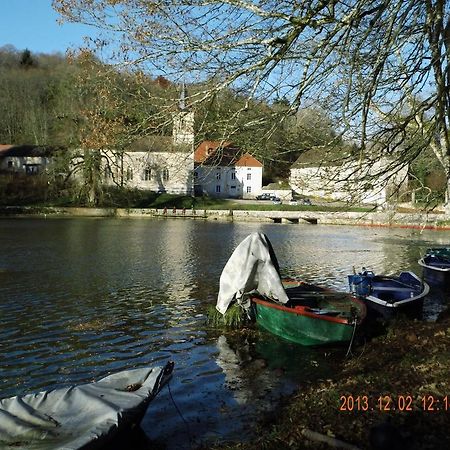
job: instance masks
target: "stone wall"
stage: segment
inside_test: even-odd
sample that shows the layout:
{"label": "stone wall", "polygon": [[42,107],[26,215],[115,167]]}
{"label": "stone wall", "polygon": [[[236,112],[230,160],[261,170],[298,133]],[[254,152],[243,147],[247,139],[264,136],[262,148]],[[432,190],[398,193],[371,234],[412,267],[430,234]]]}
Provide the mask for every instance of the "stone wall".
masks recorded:
{"label": "stone wall", "polygon": [[444,214],[406,213],[397,213],[393,211],[377,212],[333,212],[311,211],[256,211],[234,210],[208,210],[200,209],[196,210],[186,209],[154,209],[94,208],[27,207],[1,207],[0,216],[21,217],[35,216],[40,217],[116,217],[127,218],[134,217],[165,219],[193,219],[231,221],[248,221],[290,223],[301,223],[343,225],[392,226],[423,228],[429,228],[450,229],[450,217]]}

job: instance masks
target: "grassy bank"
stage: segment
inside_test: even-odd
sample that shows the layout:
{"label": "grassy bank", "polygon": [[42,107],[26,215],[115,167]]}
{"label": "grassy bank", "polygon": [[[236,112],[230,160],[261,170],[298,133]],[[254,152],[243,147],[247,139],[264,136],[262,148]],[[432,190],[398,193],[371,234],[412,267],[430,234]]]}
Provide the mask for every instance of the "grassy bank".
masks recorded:
{"label": "grassy bank", "polygon": [[217,445],[216,448],[233,450],[324,448],[333,448],[316,440],[317,436],[341,440],[362,449],[372,448],[369,443],[370,435],[388,437],[394,441],[385,449],[440,449],[448,447],[450,438],[450,380],[448,375],[450,370],[450,319],[446,318],[437,323],[405,322],[393,323],[385,334],[355,349],[354,356],[343,363],[341,368],[332,379],[321,380],[299,387],[297,394],[285,400],[281,409],[270,416],[278,419],[274,422],[261,419],[257,425],[256,439],[250,442],[231,445]]}
{"label": "grassy bank", "polygon": [[[151,192],[150,191],[110,189],[102,194],[97,206],[101,208],[165,208],[189,209],[194,208],[198,210],[204,209],[211,210],[239,210],[262,211],[296,211],[300,210],[321,211],[344,211],[367,212],[372,208],[351,207],[353,208],[333,206],[274,204],[267,202],[241,202],[231,199],[212,198],[207,196],[197,197]],[[30,206],[38,208],[47,207],[84,207],[88,206],[72,197],[61,195],[50,197],[35,190],[19,194],[15,192],[0,196],[0,206]]]}
{"label": "grassy bank", "polygon": [[196,197],[168,194],[160,194],[150,193],[144,198],[140,198],[130,204],[128,202],[126,206],[116,204],[111,206],[121,207],[152,208],[175,208],[179,209],[184,208],[189,209],[194,208],[198,210],[202,209],[213,210],[239,210],[262,211],[270,211],[274,210],[291,211],[303,210],[318,211],[344,211],[367,212],[372,208],[352,207],[353,208],[333,206],[276,204],[256,201],[254,203],[246,202],[241,202],[231,199],[214,198],[206,196],[200,197]]}

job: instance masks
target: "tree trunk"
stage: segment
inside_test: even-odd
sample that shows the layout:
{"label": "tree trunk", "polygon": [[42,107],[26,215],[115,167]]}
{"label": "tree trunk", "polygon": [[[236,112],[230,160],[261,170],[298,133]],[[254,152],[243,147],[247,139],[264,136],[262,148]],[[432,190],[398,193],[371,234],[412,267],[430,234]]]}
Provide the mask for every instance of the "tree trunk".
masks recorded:
{"label": "tree trunk", "polygon": [[99,151],[95,150],[86,150],[84,153],[84,166],[85,164],[84,172],[85,194],[86,201],[88,206],[92,207],[97,205],[98,203],[100,191],[99,182],[100,184],[100,156]]}
{"label": "tree trunk", "polygon": [[446,188],[445,195],[445,214],[450,216],[450,178],[448,175],[447,178]]}

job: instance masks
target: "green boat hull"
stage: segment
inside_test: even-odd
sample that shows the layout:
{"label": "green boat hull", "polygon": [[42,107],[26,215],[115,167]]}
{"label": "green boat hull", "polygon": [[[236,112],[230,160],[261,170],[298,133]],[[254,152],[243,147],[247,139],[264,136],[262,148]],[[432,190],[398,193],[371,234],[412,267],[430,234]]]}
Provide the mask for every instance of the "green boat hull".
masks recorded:
{"label": "green boat hull", "polygon": [[257,324],[272,333],[290,341],[306,346],[321,345],[350,341],[353,333],[353,324],[334,322],[315,317],[311,317],[266,306],[260,304],[256,304],[256,318]]}

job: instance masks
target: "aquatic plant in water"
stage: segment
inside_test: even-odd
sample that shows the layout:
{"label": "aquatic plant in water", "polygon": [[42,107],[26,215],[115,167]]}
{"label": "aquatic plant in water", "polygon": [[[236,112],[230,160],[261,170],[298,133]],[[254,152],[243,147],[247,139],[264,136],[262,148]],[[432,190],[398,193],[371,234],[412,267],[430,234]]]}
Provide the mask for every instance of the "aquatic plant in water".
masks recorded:
{"label": "aquatic plant in water", "polygon": [[247,315],[241,306],[234,302],[228,309],[223,316],[213,305],[209,305],[206,313],[207,317],[207,324],[216,327],[226,327],[236,329],[242,328],[248,321]]}

